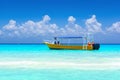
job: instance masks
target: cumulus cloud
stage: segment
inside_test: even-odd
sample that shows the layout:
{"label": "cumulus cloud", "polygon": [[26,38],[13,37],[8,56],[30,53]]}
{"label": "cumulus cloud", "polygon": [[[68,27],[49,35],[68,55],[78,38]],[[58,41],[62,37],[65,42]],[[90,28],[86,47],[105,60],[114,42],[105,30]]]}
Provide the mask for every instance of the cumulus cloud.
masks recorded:
{"label": "cumulus cloud", "polygon": [[65,31],[67,35],[79,35],[83,34],[85,30],[79,25],[75,23],[76,19],[72,16],[71,16],[69,17],[68,18],[68,24],[66,26],[65,24],[64,33]]}
{"label": "cumulus cloud", "polygon": [[8,24],[4,26],[3,27],[1,31],[2,32],[3,30],[3,33],[4,31],[3,36],[14,37],[18,36],[19,37],[33,37],[38,36],[53,35],[57,30],[58,26],[57,25],[53,23],[54,24],[52,24],[48,22],[52,19],[47,15],[45,15],[41,21],[35,22],[31,20],[29,20],[26,22],[20,25],[17,25],[15,20],[10,20]]}
{"label": "cumulus cloud", "polygon": [[115,22],[117,23],[113,23],[111,27],[107,28],[107,31],[111,32],[115,32],[120,33],[120,22]]}
{"label": "cumulus cloud", "polygon": [[8,24],[3,27],[3,29],[9,30],[13,30],[16,29],[16,21],[14,20],[10,20]]}
{"label": "cumulus cloud", "polygon": [[102,24],[97,21],[96,16],[97,15],[91,15],[93,16],[85,21],[87,22],[85,22],[88,32],[96,33],[97,32],[102,32],[102,27],[101,29]]}
{"label": "cumulus cloud", "polygon": [[[98,33],[103,32],[102,28],[102,24],[98,22],[95,15],[92,15],[92,17],[86,20],[85,23],[86,27],[82,27],[78,24],[76,22],[76,18],[72,16],[69,16],[67,20],[68,20],[68,23],[63,27],[61,27],[54,23],[50,23],[51,18],[47,15],[45,15],[42,20],[36,22],[31,20],[29,20],[22,24],[17,23],[15,20],[10,20],[6,25],[1,28],[0,32],[1,38],[2,36],[5,37],[13,37],[13,39],[18,38],[24,39],[29,38],[38,37],[42,38],[41,37],[47,38],[45,37],[60,36],[79,36],[84,34],[85,33],[90,32],[95,34]],[[116,32],[120,33],[120,22],[117,22],[115,23],[110,27],[105,30],[111,32]]]}
{"label": "cumulus cloud", "polygon": [[58,36],[77,35],[75,36],[80,35],[84,32],[84,29],[79,25],[75,23],[76,19],[72,16],[68,17],[68,24],[67,24],[63,27],[59,27],[58,25],[54,23],[50,23],[51,18],[47,15],[45,15],[42,20],[36,22],[31,20],[29,20],[22,24],[18,24],[15,20],[10,20],[5,26],[4,25],[0,31],[0,35],[1,35],[6,38],[7,37],[14,38],[18,37],[17,38],[25,39],[26,38],[41,37],[47,37]]}
{"label": "cumulus cloud", "polygon": [[76,20],[77,19],[72,16],[71,15],[68,19],[68,22],[73,23],[76,21]]}
{"label": "cumulus cloud", "polygon": [[52,19],[47,15],[45,15],[43,18],[43,22],[48,22]]}

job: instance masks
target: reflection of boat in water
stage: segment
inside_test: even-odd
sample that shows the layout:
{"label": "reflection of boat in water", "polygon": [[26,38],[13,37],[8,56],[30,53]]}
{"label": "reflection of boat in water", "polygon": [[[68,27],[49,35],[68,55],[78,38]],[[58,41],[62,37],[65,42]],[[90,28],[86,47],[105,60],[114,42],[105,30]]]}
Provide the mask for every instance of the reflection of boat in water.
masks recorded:
{"label": "reflection of boat in water", "polygon": [[[54,37],[55,40],[54,43],[46,42],[44,43],[51,49],[64,49],[77,50],[97,50],[101,47],[100,46],[99,44],[95,44],[92,39],[92,42],[90,37]],[[59,38],[60,39],[77,39],[75,38],[79,39],[79,38],[83,39],[83,41],[82,45],[77,45],[71,44],[73,45],[69,44],[70,45],[65,44],[61,44],[60,41],[56,40]]]}

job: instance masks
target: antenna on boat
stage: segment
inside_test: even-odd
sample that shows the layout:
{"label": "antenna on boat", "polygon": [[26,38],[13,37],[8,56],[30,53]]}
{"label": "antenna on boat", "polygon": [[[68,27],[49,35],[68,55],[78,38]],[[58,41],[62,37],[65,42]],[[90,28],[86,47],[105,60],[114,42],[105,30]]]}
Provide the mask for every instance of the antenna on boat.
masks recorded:
{"label": "antenna on boat", "polygon": [[88,42],[92,43],[93,41],[94,43],[94,38],[92,33],[88,33],[87,35],[88,39]]}

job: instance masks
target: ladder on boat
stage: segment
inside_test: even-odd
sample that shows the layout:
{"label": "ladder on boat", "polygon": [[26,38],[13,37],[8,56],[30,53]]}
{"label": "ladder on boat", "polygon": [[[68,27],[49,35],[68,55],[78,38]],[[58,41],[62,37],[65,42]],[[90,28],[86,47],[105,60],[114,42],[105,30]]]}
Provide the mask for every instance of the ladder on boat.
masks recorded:
{"label": "ladder on boat", "polygon": [[87,50],[88,46],[87,48],[89,42],[93,42],[94,40],[93,35],[90,33],[86,33],[88,34],[84,34],[83,39],[83,50]]}
{"label": "ladder on boat", "polygon": [[87,50],[86,38],[88,38],[84,36],[83,39],[83,48],[82,46],[83,50]]}

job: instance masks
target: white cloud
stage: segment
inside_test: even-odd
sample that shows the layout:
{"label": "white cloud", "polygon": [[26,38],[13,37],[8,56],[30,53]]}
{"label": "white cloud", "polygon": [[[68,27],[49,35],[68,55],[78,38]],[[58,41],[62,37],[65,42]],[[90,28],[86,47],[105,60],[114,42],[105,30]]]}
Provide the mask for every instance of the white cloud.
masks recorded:
{"label": "white cloud", "polygon": [[76,19],[72,16],[71,16],[69,17],[68,18],[68,24],[64,25],[66,26],[61,28],[59,27],[58,26],[56,33],[58,34],[56,35],[65,36],[75,36],[73,35],[78,36],[79,35],[80,36],[81,34],[82,36],[85,30],[79,25],[75,23]]}
{"label": "white cloud", "polygon": [[107,31],[112,32],[116,32],[120,33],[120,22],[115,22],[117,23],[113,23],[111,27],[107,28]]}
{"label": "white cloud", "polygon": [[73,23],[77,20],[72,16],[71,15],[68,19],[68,22]]}
{"label": "white cloud", "polygon": [[[90,32],[94,33],[103,32],[102,28],[102,24],[98,22],[95,15],[94,15],[90,18],[85,21],[86,27],[82,27],[74,21],[76,21],[76,19],[72,16],[68,17],[68,22],[64,27],[60,27],[56,24],[54,23],[50,23],[51,18],[47,15],[45,15],[42,20],[36,22],[31,20],[29,20],[22,24],[18,24],[15,20],[10,20],[8,24],[7,24],[1,28],[0,32],[1,38],[2,36],[9,37],[15,37],[14,40],[16,37],[19,38],[24,39],[38,37],[43,37],[47,38],[45,37],[60,36],[79,36],[84,34],[85,33]],[[107,28],[105,32],[107,31],[112,32],[119,32],[120,34],[120,22],[115,22],[117,23],[114,23],[111,27]]]}
{"label": "white cloud", "polygon": [[79,25],[75,23],[72,23],[72,24],[68,22],[68,23],[69,24],[65,25],[64,29],[64,33],[65,31],[67,35],[80,35],[84,33],[85,31],[85,29],[84,29]]}
{"label": "white cloud", "polygon": [[[37,36],[35,37],[40,36],[58,36],[73,35],[83,35],[81,34],[85,33],[86,30],[79,25],[75,23],[76,19],[72,16],[69,16],[68,19],[68,24],[64,26],[66,27],[60,27],[58,26],[54,23],[50,23],[51,18],[47,15],[45,15],[41,21],[35,22],[31,20],[29,20],[26,22],[22,24],[17,25],[16,21],[14,20],[10,20],[8,24],[4,26],[3,27],[1,31],[2,32],[4,36],[8,36],[15,37],[13,36],[24,37],[33,37]],[[97,22],[95,14],[94,16],[93,14],[92,18],[86,20],[87,29],[90,31],[96,32],[100,32],[102,30],[101,28],[101,24],[98,22]]]}
{"label": "white cloud", "polygon": [[47,15],[45,15],[43,18],[43,22],[48,22],[52,19]]}
{"label": "white cloud", "polygon": [[102,24],[98,22],[95,15],[91,15],[93,16],[85,21],[87,22],[85,22],[88,32],[96,33],[97,32],[102,32],[102,27],[101,29]]}
{"label": "white cloud", "polygon": [[3,29],[10,30],[15,30],[16,28],[16,21],[12,20],[10,20],[8,24],[3,27]]}
{"label": "white cloud", "polygon": [[8,36],[12,37],[16,36],[23,37],[31,37],[38,36],[53,35],[57,30],[58,26],[56,24],[52,24],[48,22],[52,19],[47,15],[45,15],[41,21],[35,22],[30,20],[26,22],[25,23],[20,25],[16,25],[16,21],[14,20],[10,20],[8,24],[3,27],[2,30],[4,32],[3,36]]}

